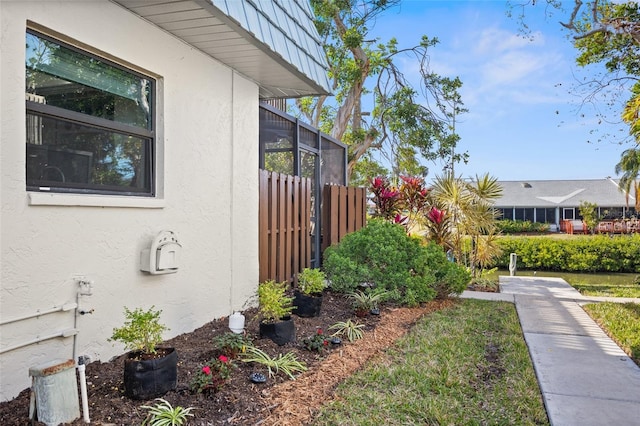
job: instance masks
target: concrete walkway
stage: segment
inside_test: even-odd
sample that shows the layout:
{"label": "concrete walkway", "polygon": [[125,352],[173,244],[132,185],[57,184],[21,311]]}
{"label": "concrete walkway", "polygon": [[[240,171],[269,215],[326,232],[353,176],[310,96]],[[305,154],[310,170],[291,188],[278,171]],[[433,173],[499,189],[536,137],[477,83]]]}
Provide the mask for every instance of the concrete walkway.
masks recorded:
{"label": "concrete walkway", "polygon": [[640,304],[640,299],[612,298],[594,298],[583,296],[560,278],[515,277],[503,276],[500,280],[501,293],[463,292],[462,297],[489,300],[501,300],[515,303],[517,311],[538,380],[551,426],[623,426],[640,425],[640,369],[596,324],[580,306],[591,301],[613,300],[621,302],[632,301]]}

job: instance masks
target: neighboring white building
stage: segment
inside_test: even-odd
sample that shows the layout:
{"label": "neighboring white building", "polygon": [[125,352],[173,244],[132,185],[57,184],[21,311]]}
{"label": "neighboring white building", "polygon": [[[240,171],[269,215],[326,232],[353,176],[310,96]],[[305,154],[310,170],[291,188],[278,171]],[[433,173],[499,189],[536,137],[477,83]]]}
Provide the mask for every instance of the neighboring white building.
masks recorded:
{"label": "neighboring white building", "polygon": [[562,220],[580,219],[579,208],[582,201],[594,203],[598,206],[598,212],[601,217],[621,218],[635,213],[635,198],[630,193],[628,200],[625,192],[620,190],[617,180],[606,178],[600,179],[566,180],[542,180],[500,181],[503,191],[502,197],[495,202],[495,208],[500,210],[504,219],[521,220],[559,225]]}
{"label": "neighboring white building", "polygon": [[[35,1],[4,1],[0,2],[0,167],[1,171],[0,400],[9,400],[30,385],[28,368],[57,358],[67,359],[84,354],[103,362],[124,352],[124,346],[107,341],[115,327],[123,323],[123,307],[161,308],[163,321],[169,328],[166,339],[192,330],[242,307],[258,286],[258,103],[262,99],[329,93],[326,65],[307,0],[253,1],[246,0],[140,1],[121,0]],[[172,231],[181,247],[169,245],[157,267],[167,274],[151,274],[140,270],[140,256],[161,231]],[[74,303],[88,314],[75,316]]]}

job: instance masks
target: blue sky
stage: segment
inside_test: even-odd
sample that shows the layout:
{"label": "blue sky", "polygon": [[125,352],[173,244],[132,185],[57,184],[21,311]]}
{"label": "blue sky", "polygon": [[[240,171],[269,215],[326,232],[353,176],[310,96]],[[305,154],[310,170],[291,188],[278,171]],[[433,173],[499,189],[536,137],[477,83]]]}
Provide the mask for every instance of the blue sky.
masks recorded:
{"label": "blue sky", "polygon": [[[577,80],[594,76],[596,68],[580,68],[575,63],[576,52],[558,22],[565,16],[557,14],[546,19],[542,5],[527,9],[527,22],[532,31],[533,41],[519,35],[517,19],[506,16],[507,6],[504,1],[451,1],[403,0],[402,4],[379,17],[371,34],[386,42],[392,36],[398,40],[400,48],[417,44],[423,34],[438,38],[440,42],[431,52],[431,69],[441,75],[451,77],[459,76],[463,83],[461,91],[463,101],[469,112],[458,117],[455,129],[461,138],[458,150],[469,152],[469,164],[456,164],[455,174],[467,177],[488,173],[500,180],[568,179],[597,179],[615,175],[614,168],[623,150],[630,145],[619,145],[628,132],[621,124],[599,124],[592,106],[581,106],[582,97],[576,95]],[[416,64],[407,61],[400,66],[407,76],[415,75]],[[442,171],[441,164],[429,164],[430,178]],[[614,120],[619,121],[619,110],[607,113]],[[598,108],[606,109],[603,102]]]}

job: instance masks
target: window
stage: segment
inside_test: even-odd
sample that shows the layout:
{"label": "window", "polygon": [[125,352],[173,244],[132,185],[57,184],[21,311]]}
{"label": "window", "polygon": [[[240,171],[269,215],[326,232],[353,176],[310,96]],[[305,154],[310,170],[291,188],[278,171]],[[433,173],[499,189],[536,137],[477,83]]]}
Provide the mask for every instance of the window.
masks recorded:
{"label": "window", "polygon": [[537,208],[536,211],[536,222],[541,223],[555,223],[555,208]]}
{"label": "window", "polygon": [[574,220],[575,218],[575,209],[573,208],[563,208],[563,219],[566,220]]}
{"label": "window", "polygon": [[501,219],[508,220],[514,220],[513,208],[502,208],[500,209],[499,209],[502,214]]}
{"label": "window", "polygon": [[26,173],[27,191],[37,191],[154,196],[154,156],[155,134],[154,123],[155,81],[148,77],[28,29],[26,36]]}

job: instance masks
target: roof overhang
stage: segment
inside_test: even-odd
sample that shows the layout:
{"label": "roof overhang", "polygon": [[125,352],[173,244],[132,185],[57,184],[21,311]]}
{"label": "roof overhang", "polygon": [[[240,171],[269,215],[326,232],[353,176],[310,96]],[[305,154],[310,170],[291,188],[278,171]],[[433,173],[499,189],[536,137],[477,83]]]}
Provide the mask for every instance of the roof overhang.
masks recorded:
{"label": "roof overhang", "polygon": [[258,84],[260,99],[285,98],[330,94],[326,60],[310,14],[307,0],[297,0],[252,2],[245,0],[111,0],[230,67]]}

